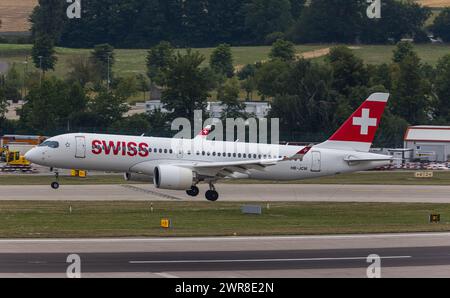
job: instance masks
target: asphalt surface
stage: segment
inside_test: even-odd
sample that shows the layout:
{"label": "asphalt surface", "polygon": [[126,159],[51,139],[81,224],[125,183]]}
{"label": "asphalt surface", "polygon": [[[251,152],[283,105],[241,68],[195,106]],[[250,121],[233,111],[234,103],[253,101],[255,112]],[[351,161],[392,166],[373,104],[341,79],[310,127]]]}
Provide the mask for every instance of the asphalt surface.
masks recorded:
{"label": "asphalt surface", "polygon": [[[450,277],[450,233],[434,233],[430,234],[369,235],[282,237],[203,238],[143,239],[94,239],[10,240],[0,240],[0,277],[7,277],[64,277],[68,266],[67,257],[73,253],[78,253],[81,261],[82,277],[218,277],[366,277],[369,264],[368,257],[373,254],[380,256],[382,277]],[[52,247],[52,251],[45,251],[48,247]]]}
{"label": "asphalt surface", "polygon": [[[193,271],[232,271],[251,270],[256,271],[326,269],[349,268],[368,268],[367,259],[369,255],[376,254],[380,256],[383,266],[392,267],[450,265],[450,247],[426,247],[424,248],[356,249],[334,250],[290,251],[244,251],[222,252],[218,251],[210,252],[128,253],[101,254],[97,253],[83,254],[79,255],[82,261],[82,271],[86,273],[111,272],[151,272],[155,273],[162,272]],[[40,254],[27,253],[23,254],[0,254],[0,273],[53,273],[66,272],[68,254]]]}
{"label": "asphalt surface", "polygon": [[[219,201],[295,201],[374,202],[450,203],[450,186],[374,185],[317,185],[283,184],[218,184],[216,187],[220,195]],[[90,201],[94,200],[107,201],[117,201],[121,200],[138,201],[181,200],[205,200],[203,194],[207,189],[207,185],[200,185],[201,193],[197,198],[191,198],[182,191],[175,191],[159,190],[149,185],[62,185],[59,190],[52,190],[48,185],[25,186],[21,185],[11,186],[0,186],[0,200],[39,200]]]}

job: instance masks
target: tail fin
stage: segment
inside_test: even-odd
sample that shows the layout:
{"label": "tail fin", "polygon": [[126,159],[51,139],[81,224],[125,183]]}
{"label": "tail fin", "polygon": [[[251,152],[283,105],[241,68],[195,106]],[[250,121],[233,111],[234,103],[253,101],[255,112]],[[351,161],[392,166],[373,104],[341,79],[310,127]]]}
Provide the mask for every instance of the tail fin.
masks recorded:
{"label": "tail fin", "polygon": [[212,125],[209,125],[207,126],[199,132],[199,134],[193,139],[206,139],[209,134],[211,133],[212,129]]}
{"label": "tail fin", "polygon": [[316,148],[347,149],[364,152],[368,152],[373,142],[376,132],[378,128],[388,100],[390,95],[387,93],[374,93],[365,101],[335,133],[330,139],[323,143],[316,146]]}

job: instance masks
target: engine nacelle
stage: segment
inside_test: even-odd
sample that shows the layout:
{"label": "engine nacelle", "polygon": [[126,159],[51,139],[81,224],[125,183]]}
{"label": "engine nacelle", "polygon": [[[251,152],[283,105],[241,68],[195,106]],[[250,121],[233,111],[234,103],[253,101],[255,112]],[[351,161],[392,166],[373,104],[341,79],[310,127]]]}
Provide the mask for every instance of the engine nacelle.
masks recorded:
{"label": "engine nacelle", "polygon": [[152,177],[148,175],[133,173],[125,173],[124,176],[124,180],[126,181],[143,182],[152,182]]}
{"label": "engine nacelle", "polygon": [[156,188],[174,190],[190,190],[194,182],[194,174],[192,170],[176,166],[166,165],[162,165],[156,167],[154,171],[154,184]]}

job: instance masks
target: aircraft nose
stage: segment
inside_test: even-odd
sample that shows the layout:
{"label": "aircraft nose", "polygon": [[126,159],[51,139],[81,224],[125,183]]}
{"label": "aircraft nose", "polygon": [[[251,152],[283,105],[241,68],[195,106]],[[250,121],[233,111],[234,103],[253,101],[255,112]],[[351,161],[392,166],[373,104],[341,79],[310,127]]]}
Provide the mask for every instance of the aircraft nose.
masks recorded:
{"label": "aircraft nose", "polygon": [[36,149],[32,148],[34,149],[29,150],[25,155],[25,159],[31,162],[35,163],[37,159],[36,153]]}

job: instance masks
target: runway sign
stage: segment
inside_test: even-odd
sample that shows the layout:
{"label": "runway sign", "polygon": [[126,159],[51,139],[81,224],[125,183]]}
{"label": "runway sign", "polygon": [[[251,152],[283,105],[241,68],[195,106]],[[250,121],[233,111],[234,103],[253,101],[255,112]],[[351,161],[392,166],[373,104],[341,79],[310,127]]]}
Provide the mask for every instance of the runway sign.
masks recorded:
{"label": "runway sign", "polygon": [[441,218],[439,217],[441,217],[440,214],[431,214],[429,218],[430,223],[440,223]]}
{"label": "runway sign", "polygon": [[164,219],[166,218],[162,219],[161,220],[161,227],[166,229],[171,228],[171,220],[169,219]]}
{"label": "runway sign", "polygon": [[415,174],[415,178],[433,178],[434,176],[434,172],[416,172]]}
{"label": "runway sign", "polygon": [[261,206],[253,205],[245,205],[241,207],[241,210],[243,214],[252,214],[261,215],[262,213],[262,208]]}

